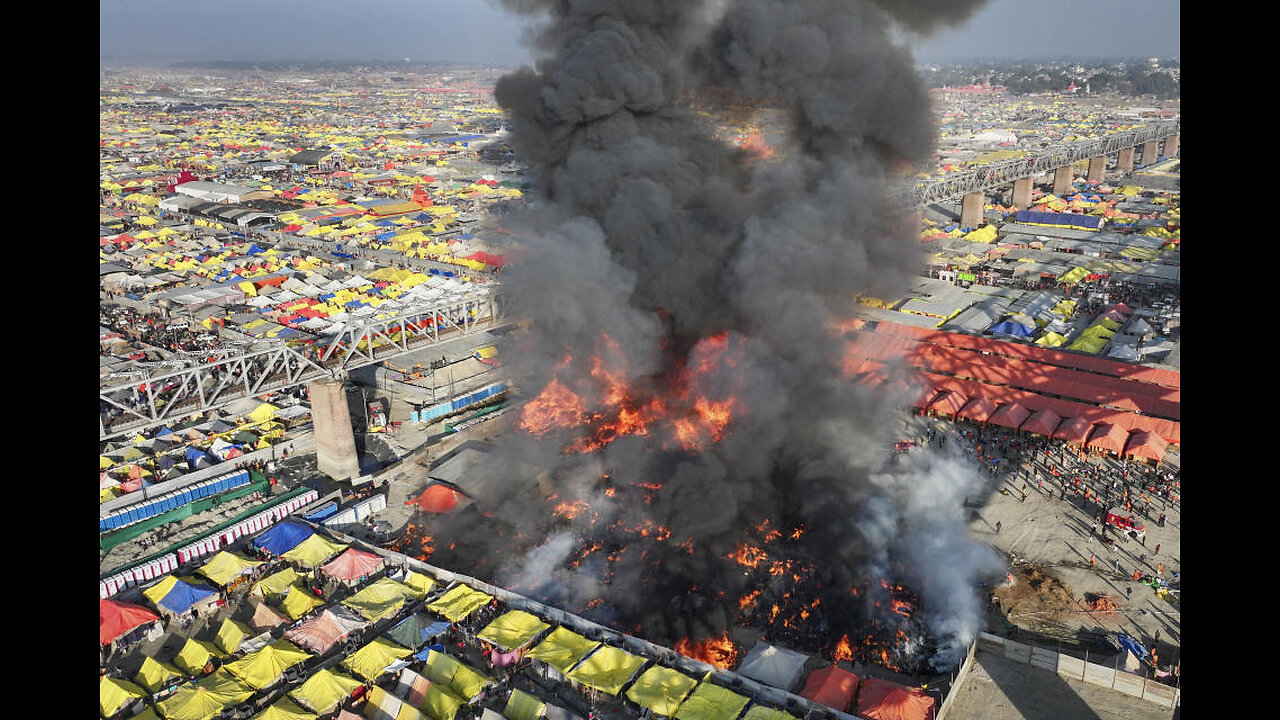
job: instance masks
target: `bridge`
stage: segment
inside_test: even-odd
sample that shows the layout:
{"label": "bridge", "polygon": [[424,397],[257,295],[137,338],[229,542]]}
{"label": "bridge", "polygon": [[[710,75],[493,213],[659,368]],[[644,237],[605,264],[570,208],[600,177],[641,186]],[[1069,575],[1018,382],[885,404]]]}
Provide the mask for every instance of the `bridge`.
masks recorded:
{"label": "bridge", "polygon": [[1116,155],[1116,169],[1123,173],[1133,172],[1138,151],[1143,165],[1152,165],[1160,155],[1171,157],[1176,154],[1179,140],[1180,121],[1154,123],[1130,130],[1051,146],[1019,158],[994,162],[922,181],[895,194],[893,206],[919,208],[937,202],[962,199],[961,226],[976,227],[981,224],[985,193],[1013,183],[1013,205],[1021,210],[1029,208],[1033,179],[1050,173],[1054,175],[1053,193],[1059,195],[1069,194],[1073,178],[1072,166],[1079,161],[1089,161],[1087,180],[1100,183],[1105,179],[1106,161],[1109,156]]}
{"label": "bridge", "polygon": [[498,296],[474,294],[429,307],[406,310],[391,316],[350,320],[338,331],[321,335],[316,342],[305,346],[290,345],[283,341],[238,342],[213,350],[190,353],[154,365],[161,372],[138,370],[106,376],[100,383],[100,442],[179,420],[187,416],[223,407],[234,402],[318,380],[340,380],[352,369],[378,363],[457,337],[468,335],[501,324],[500,304]]}

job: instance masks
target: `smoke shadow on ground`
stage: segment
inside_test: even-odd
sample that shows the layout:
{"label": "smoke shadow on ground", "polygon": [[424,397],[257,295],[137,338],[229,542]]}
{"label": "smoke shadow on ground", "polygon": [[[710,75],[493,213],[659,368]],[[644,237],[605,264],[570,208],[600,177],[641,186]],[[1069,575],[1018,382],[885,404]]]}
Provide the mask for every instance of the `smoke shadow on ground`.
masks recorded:
{"label": "smoke shadow on ground", "polygon": [[1100,714],[1085,701],[1066,679],[1054,672],[1021,663],[989,653],[983,652],[974,658],[981,663],[981,667],[1003,695],[1003,699],[1016,710],[1017,716],[1025,720],[1097,720]]}

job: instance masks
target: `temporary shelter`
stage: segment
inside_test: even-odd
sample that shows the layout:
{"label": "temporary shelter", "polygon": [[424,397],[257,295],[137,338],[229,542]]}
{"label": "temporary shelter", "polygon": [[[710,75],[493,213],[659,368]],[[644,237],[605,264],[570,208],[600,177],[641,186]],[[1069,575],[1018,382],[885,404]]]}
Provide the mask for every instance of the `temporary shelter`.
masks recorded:
{"label": "temporary shelter", "polygon": [[415,497],[406,503],[415,505],[428,512],[439,514],[448,513],[457,507],[461,494],[457,490],[442,483],[433,482]]}
{"label": "temporary shelter", "polygon": [[282,678],[288,669],[309,659],[311,655],[287,640],[280,639],[236,661],[228,663],[222,667],[247,685],[259,690],[270,687]]}
{"label": "temporary shelter", "polygon": [[698,683],[695,679],[673,669],[658,665],[654,665],[641,674],[627,691],[625,696],[630,700],[660,716],[669,717],[675,714],[676,710]]}
{"label": "temporary shelter", "polygon": [[[447,690],[467,703],[476,698],[490,681],[489,678],[450,655],[428,648],[425,658],[425,663],[422,673],[434,686]],[[422,652],[415,657],[422,658]]]}
{"label": "temporary shelter", "polygon": [[795,716],[782,710],[777,709],[757,704],[752,704],[743,715],[741,720],[801,720]]}
{"label": "temporary shelter", "polygon": [[701,682],[678,708],[674,716],[678,720],[732,720],[737,717],[750,700],[746,697],[708,682]]}
{"label": "temporary shelter", "polygon": [[301,580],[301,576],[291,567],[287,567],[279,571],[263,578],[253,585],[251,593],[270,599],[278,598],[284,595],[289,588]]}
{"label": "temporary shelter", "polygon": [[535,696],[515,688],[513,688],[502,713],[506,720],[538,720],[546,716],[546,704]]}
{"label": "temporary shelter", "polygon": [[485,593],[473,589],[463,584],[459,584],[446,592],[441,596],[427,605],[429,609],[454,622],[466,617],[476,610],[492,601],[493,597]]}
{"label": "temporary shelter", "polygon": [[220,658],[226,656],[211,642],[188,638],[173,659],[173,664],[180,670],[191,676],[199,676],[204,674],[209,666],[212,659],[216,657]]}
{"label": "temporary shelter", "polygon": [[357,650],[349,654],[341,661],[341,665],[353,672],[356,676],[372,681],[377,681],[384,673],[387,667],[396,661],[411,655],[412,651],[379,636]]}
{"label": "temporary shelter", "polygon": [[351,582],[372,574],[382,567],[384,559],[379,555],[354,548],[348,548],[335,558],[319,568],[319,572],[327,577],[344,582]]}
{"label": "temporary shelter", "polygon": [[836,665],[830,665],[813,671],[806,680],[804,687],[799,694],[816,702],[843,712],[847,711],[859,684],[858,676]]}
{"label": "temporary shelter", "polygon": [[310,589],[300,583],[296,583],[289,588],[280,603],[280,609],[291,619],[296,621],[308,614],[315,608],[324,604]]}
{"label": "temporary shelter", "polygon": [[147,696],[147,692],[133,683],[103,675],[100,681],[100,710],[102,717],[110,717],[122,709],[138,700]]}
{"label": "temporary shelter", "polygon": [[324,668],[312,674],[300,685],[288,694],[301,705],[321,714],[326,714],[358,688],[363,688],[363,683],[355,678],[330,668]]}
{"label": "temporary shelter", "polygon": [[166,663],[161,662],[150,656],[146,656],[134,678],[138,684],[152,693],[156,693],[175,681],[185,680],[187,676],[176,668]]}
{"label": "temporary shelter", "polygon": [[254,694],[255,690],[241,682],[230,673],[220,670],[197,682],[182,686],[166,699],[156,703],[157,713],[168,720],[208,720],[218,715],[227,707],[239,704]]}
{"label": "temporary shelter", "polygon": [[855,713],[870,720],[929,720],[934,717],[933,712],[937,700],[918,689],[906,687],[886,680],[870,677],[862,680],[859,690]]}
{"label": "temporary shelter", "polygon": [[331,541],[318,533],[314,533],[293,548],[279,555],[283,558],[307,568],[315,568],[350,546]]}
{"label": "temporary shelter", "polygon": [[1128,456],[1137,457],[1153,460],[1158,462],[1162,460],[1168,446],[1168,442],[1156,433],[1144,430],[1134,430],[1129,435],[1128,441],[1125,447],[1124,454]]}
{"label": "temporary shelter", "polygon": [[157,613],[141,605],[106,598],[100,600],[100,645],[108,645],[118,638],[141,626],[156,622],[161,618]]}
{"label": "temporary shelter", "polygon": [[1093,449],[1103,449],[1120,456],[1123,452],[1129,436],[1128,430],[1118,425],[1110,423],[1097,423],[1093,427],[1086,442],[1086,447]]}
{"label": "temporary shelter", "polygon": [[431,683],[428,679],[410,668],[406,667],[400,670],[396,685],[392,692],[396,696],[404,700],[414,707],[421,706],[430,688]]}
{"label": "temporary shelter", "polygon": [[1016,430],[1023,424],[1032,412],[1018,402],[1001,404],[991,415],[988,419],[988,423]]}
{"label": "temporary shelter", "polygon": [[803,671],[803,667],[808,658],[805,654],[772,645],[759,640],[744,657],[736,671],[740,675],[783,690],[790,690],[795,686]]}
{"label": "temporary shelter", "polygon": [[239,577],[252,573],[255,568],[265,563],[251,560],[234,553],[225,550],[221,550],[204,563],[196,572],[208,579],[218,586],[223,587],[229,584]]}
{"label": "temporary shelter", "polygon": [[316,615],[285,631],[284,638],[313,653],[320,655],[327,653],[335,644],[343,641],[353,632],[364,628],[368,623],[353,611],[343,605],[338,604],[327,607]]}
{"label": "temporary shelter", "polygon": [[397,614],[406,602],[416,601],[421,597],[415,589],[384,576],[376,581],[367,585],[356,593],[342,601],[342,604],[355,611],[370,621],[375,621]]}
{"label": "temporary shelter", "polygon": [[1039,435],[1045,437],[1050,437],[1057,428],[1062,418],[1047,408],[1033,412],[1020,427],[1022,431]]}
{"label": "temporary shelter", "polygon": [[282,555],[297,546],[308,537],[315,533],[313,529],[304,525],[286,520],[277,524],[265,531],[253,540],[254,545],[270,552],[274,555]]}
{"label": "temporary shelter", "polygon": [[435,620],[429,615],[419,612],[411,615],[385,631],[384,635],[398,644],[416,650],[429,641],[441,635],[449,629],[451,622]]}
{"label": "temporary shelter", "polygon": [[249,720],[317,720],[319,715],[301,707],[285,695],[258,714],[252,716]]}
{"label": "temporary shelter", "polygon": [[581,659],[601,645],[599,641],[590,640],[564,627],[558,627],[529,651],[528,656],[538,660],[564,673],[578,663]]}
{"label": "temporary shelter", "polygon": [[229,618],[225,618],[213,637],[213,644],[223,652],[229,655],[237,653],[241,648],[246,638],[252,637],[253,633],[250,629],[240,623]]}
{"label": "temporary shelter", "polygon": [[206,609],[218,600],[218,591],[206,586],[185,582],[172,575],[168,575],[155,585],[143,591],[143,595],[154,604],[161,612],[176,616],[194,607],[198,610]]}
{"label": "temporary shelter", "polygon": [[495,619],[479,632],[477,637],[504,650],[516,650],[524,647],[551,625],[523,610],[512,610]]}
{"label": "temporary shelter", "polygon": [[604,646],[585,658],[567,674],[571,680],[610,695],[617,695],[645,663],[647,658],[629,653],[619,648],[608,646]]}

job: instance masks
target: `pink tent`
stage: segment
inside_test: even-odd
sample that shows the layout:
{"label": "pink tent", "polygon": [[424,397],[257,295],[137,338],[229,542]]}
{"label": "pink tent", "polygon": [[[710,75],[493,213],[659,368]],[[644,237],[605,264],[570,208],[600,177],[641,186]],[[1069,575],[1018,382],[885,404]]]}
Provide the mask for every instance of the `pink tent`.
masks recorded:
{"label": "pink tent", "polygon": [[933,717],[933,711],[936,699],[925,694],[920,690],[877,678],[864,678],[859,689],[856,714],[871,720],[927,720]]}
{"label": "pink tent", "polygon": [[322,655],[328,652],[335,644],[344,640],[352,632],[364,627],[369,623],[344,606],[336,605],[284,632],[284,638],[313,653]]}
{"label": "pink tent", "polygon": [[384,561],[381,556],[353,548],[349,548],[331,561],[320,567],[320,572],[325,576],[342,581],[348,581],[367,576],[382,567]]}

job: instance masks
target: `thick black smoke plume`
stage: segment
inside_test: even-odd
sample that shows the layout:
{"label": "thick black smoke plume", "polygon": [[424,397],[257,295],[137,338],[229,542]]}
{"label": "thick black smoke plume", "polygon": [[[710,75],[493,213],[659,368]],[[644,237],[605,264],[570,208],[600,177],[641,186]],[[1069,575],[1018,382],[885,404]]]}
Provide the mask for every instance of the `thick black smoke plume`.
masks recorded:
{"label": "thick black smoke plume", "polygon": [[[934,128],[926,93],[894,31],[924,32],[972,13],[978,2],[860,0],[506,0],[504,4],[535,19],[538,66],[501,78],[495,94],[514,128],[510,142],[537,178],[536,210],[525,220],[525,259],[507,274],[508,303],[536,327],[503,350],[505,365],[530,399],[555,380],[583,401],[585,408],[555,430],[513,431],[499,443],[506,456],[551,470],[539,493],[513,484],[509,498],[438,522],[436,561],[468,570],[662,643],[716,636],[748,616],[765,625],[789,619],[813,635],[864,637],[888,606],[884,581],[909,587],[919,600],[939,666],[953,663],[979,625],[973,582],[993,561],[966,539],[960,500],[978,481],[960,462],[927,456],[907,467],[883,469],[901,398],[852,382],[839,371],[845,345],[835,323],[854,314],[856,295],[900,296],[920,261],[915,227],[899,221],[910,211],[888,200],[893,181],[925,163],[933,151]],[[659,428],[604,439],[588,451],[571,450],[617,402],[619,376],[633,410],[652,398],[689,410],[671,398],[701,395],[733,405],[722,437],[705,428],[697,445],[682,445]],[[786,118],[773,157],[755,160],[726,136],[714,113],[770,111]],[[769,560],[753,570],[729,558],[745,545],[763,549]],[[748,610],[742,600],[761,590]]]}

